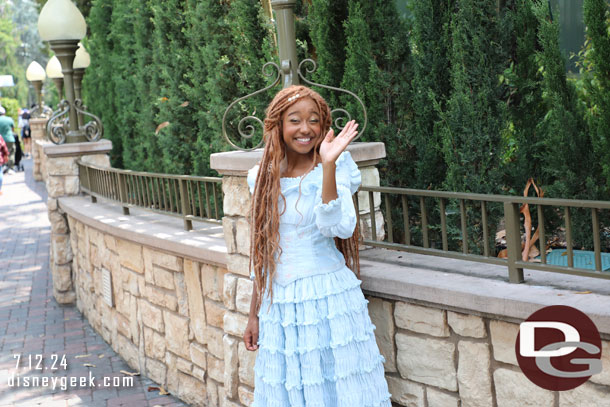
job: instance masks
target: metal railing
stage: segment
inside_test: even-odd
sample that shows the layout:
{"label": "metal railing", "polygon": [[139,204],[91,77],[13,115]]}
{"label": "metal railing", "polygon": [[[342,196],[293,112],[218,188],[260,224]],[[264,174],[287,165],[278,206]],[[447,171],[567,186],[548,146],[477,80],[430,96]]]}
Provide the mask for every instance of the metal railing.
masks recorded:
{"label": "metal railing", "polygon": [[[463,193],[384,187],[362,186],[356,204],[362,216],[361,199],[368,196],[368,207],[363,209],[370,215],[365,218],[369,236],[362,241],[365,245],[409,252],[507,266],[510,283],[524,282],[523,268],[582,276],[610,279],[610,272],[602,272],[600,220],[600,210],[610,210],[610,202],[562,199],[539,198]],[[595,272],[574,267],[574,243],[572,223],[572,213],[577,210],[590,210]],[[520,217],[520,207],[525,204],[536,207],[535,214],[541,246],[538,262],[524,261],[522,257],[522,235]],[[547,263],[546,244],[545,218],[548,214],[562,222],[565,235],[567,267]],[[497,224],[503,219],[505,224],[507,258],[498,258],[494,246],[490,248],[490,242],[494,242]],[[369,216],[375,212],[375,195],[378,201],[384,203],[384,224],[386,231],[384,241],[378,240],[375,216]],[[448,217],[453,217],[452,240],[448,236],[449,224]],[[413,230],[418,232],[419,245],[413,242]],[[432,224],[429,219],[432,211],[438,223]],[[397,224],[394,218],[398,212],[401,224]],[[396,236],[396,230],[402,230],[402,236]],[[433,231],[436,238],[430,238]],[[490,221],[490,213],[495,221]],[[494,227],[492,236],[490,226]]]}
{"label": "metal railing", "polygon": [[104,167],[78,161],[81,190],[90,195],[94,203],[99,196],[118,202],[123,208],[123,213],[127,215],[130,207],[140,207],[167,215],[183,218],[185,230],[192,230],[192,220],[220,222],[223,216],[222,207],[222,199],[221,178],[162,174],[125,170],[108,167]]}

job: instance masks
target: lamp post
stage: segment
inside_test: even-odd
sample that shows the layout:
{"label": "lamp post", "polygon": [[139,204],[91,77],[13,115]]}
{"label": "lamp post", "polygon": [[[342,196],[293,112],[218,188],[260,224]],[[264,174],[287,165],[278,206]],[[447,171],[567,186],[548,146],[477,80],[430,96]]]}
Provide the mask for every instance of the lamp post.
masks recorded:
{"label": "lamp post", "polygon": [[69,121],[69,131],[63,136],[66,143],[83,142],[88,140],[79,129],[77,113],[75,106],[75,98],[73,78],[73,63],[78,43],[86,34],[86,24],[84,18],[76,6],[69,0],[49,0],[43,7],[40,13],[38,21],[38,30],[42,40],[47,41],[60,62],[64,79],[64,87],[68,105]]}
{"label": "lamp post", "polygon": [[42,87],[44,79],[46,78],[45,71],[39,63],[33,60],[29,65],[26,71],[26,79],[31,82],[34,88],[36,93],[37,103],[36,107],[32,111],[32,117],[39,117],[43,114],[42,101]]}
{"label": "lamp post", "polygon": [[56,56],[53,56],[47,64],[46,69],[46,75],[53,80],[58,91],[59,100],[61,101],[63,98],[63,77],[62,68],[60,63]]}
{"label": "lamp post", "polygon": [[[76,52],[73,65],[74,71],[74,85],[75,95],[76,99],[81,100],[81,85],[84,74],[85,69],[90,65],[90,57],[88,53],[82,44],[83,43],[79,43],[79,47]],[[79,111],[78,118],[79,124],[79,128],[84,125],[83,116]]]}

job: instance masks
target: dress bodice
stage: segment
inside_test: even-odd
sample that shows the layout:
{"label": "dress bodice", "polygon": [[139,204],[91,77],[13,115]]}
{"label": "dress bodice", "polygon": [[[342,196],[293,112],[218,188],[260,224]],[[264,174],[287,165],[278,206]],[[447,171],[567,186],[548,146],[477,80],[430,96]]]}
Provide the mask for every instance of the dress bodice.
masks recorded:
{"label": "dress bodice", "polygon": [[[335,246],[334,237],[347,238],[352,236],[356,223],[356,215],[352,197],[361,184],[361,174],[349,152],[343,152],[336,161],[336,181],[338,198],[325,204],[322,201],[321,195],[323,170],[320,164],[304,176],[291,178],[280,178],[281,191],[284,198],[280,197],[278,204],[281,215],[279,232],[281,252],[277,255],[275,283],[285,285],[299,278],[334,271],[346,265],[343,255]],[[249,170],[247,180],[251,194],[254,189],[259,166],[258,165]]]}

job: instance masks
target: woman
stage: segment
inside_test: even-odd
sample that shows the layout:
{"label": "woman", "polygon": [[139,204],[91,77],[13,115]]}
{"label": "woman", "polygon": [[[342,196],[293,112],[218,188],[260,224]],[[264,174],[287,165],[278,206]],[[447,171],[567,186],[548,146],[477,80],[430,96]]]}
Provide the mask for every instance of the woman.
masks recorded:
{"label": "woman", "polygon": [[361,183],[360,171],[345,148],[357,134],[357,123],[350,121],[337,137],[330,128],[331,118],[329,106],[317,92],[302,86],[293,86],[279,91],[267,109],[264,127],[265,148],[261,162],[248,172],[248,182],[253,198],[251,213],[251,242],[250,265],[254,286],[248,323],[244,336],[246,348],[251,351],[258,349],[255,371],[254,407],[336,407],[390,407],[389,394],[384,375],[383,358],[379,353],[365,299],[360,288],[360,282],[354,273],[359,273],[357,217],[352,198]]}

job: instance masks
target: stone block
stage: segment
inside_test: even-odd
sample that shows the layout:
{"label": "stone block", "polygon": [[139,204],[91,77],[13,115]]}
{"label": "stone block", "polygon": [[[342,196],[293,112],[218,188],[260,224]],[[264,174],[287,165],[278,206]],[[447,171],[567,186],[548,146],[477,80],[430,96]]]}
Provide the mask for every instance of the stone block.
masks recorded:
{"label": "stone block", "polygon": [[553,392],[541,388],[529,381],[523,373],[503,368],[499,368],[494,371],[493,375],[495,387],[497,404],[498,407],[551,407],[555,406],[555,398]]}
{"label": "stone block", "polygon": [[117,253],[116,243],[116,239],[111,235],[108,234],[104,234],[103,237],[104,243],[106,247],[107,250]]}
{"label": "stone block", "polygon": [[213,380],[206,380],[206,386],[208,401],[208,407],[220,407],[219,400],[218,387]]}
{"label": "stone block", "polygon": [[452,391],[457,391],[457,374],[455,364],[455,345],[447,340],[417,337],[398,333],[396,336],[396,343],[398,351],[397,358],[397,367],[402,377],[414,381],[435,386]]}
{"label": "stone block", "polygon": [[436,389],[432,387],[427,387],[427,395],[428,407],[460,407],[460,401],[459,397],[455,394],[450,394]]}
{"label": "stone block", "polygon": [[97,165],[97,166],[101,166],[110,167],[110,159],[108,155],[106,154],[89,154],[81,157],[81,160],[85,163]]}
{"label": "stone block", "polygon": [[63,176],[48,176],[46,179],[46,185],[47,193],[49,198],[56,198],[66,196],[65,180]]}
{"label": "stone block", "polygon": [[223,335],[224,353],[224,387],[226,394],[229,398],[235,398],[237,395],[237,390],[239,382],[238,377],[239,360],[238,357],[238,340],[228,335]]}
{"label": "stone block", "polygon": [[583,406],[610,407],[610,388],[599,386],[587,382],[571,390],[559,392],[559,407],[579,407]]}
{"label": "stone block", "polygon": [[144,287],[140,287],[144,298],[148,299],[152,303],[162,307],[171,311],[177,311],[177,299],[173,292],[159,288],[155,286],[145,284]]}
{"label": "stone block", "polygon": [[72,272],[72,268],[70,264],[66,264],[60,265],[54,264],[50,267],[51,269],[54,289],[60,292],[70,291],[73,287]]}
{"label": "stone block", "polygon": [[448,323],[455,333],[461,336],[465,336],[477,338],[483,338],[487,336],[483,319],[477,316],[447,311],[447,317]]}
{"label": "stone block", "polygon": [[223,302],[225,307],[229,310],[235,310],[235,300],[237,285],[238,276],[228,273],[224,275],[223,294]]}
{"label": "stone block", "polygon": [[[371,186],[380,186],[380,181],[379,172],[377,168],[373,166],[369,166],[360,168],[361,174],[362,185]],[[369,195],[368,191],[359,191],[358,194],[358,199],[360,211],[360,214],[369,213]],[[373,193],[374,208],[379,208],[381,201],[381,193]]]}
{"label": "stone block", "polygon": [[204,332],[206,325],[206,316],[200,279],[199,267],[198,263],[185,258],[184,263],[184,277],[187,294],[190,313],[190,324],[197,342],[204,343]]}
{"label": "stone block", "polygon": [[392,395],[391,400],[396,403],[402,406],[413,407],[424,407],[424,386],[410,381],[390,376],[386,376],[389,391]]}
{"label": "stone block", "polygon": [[122,335],[126,337],[127,339],[131,339],[131,332],[130,328],[129,321],[125,316],[117,312],[114,315],[116,319],[117,327],[118,332]]}
{"label": "stone block", "polygon": [[193,363],[198,366],[205,370],[207,369],[207,352],[205,348],[195,342],[191,342],[189,350],[190,350],[190,358]]}
{"label": "stone block", "polygon": [[208,324],[223,329],[223,318],[227,310],[219,304],[221,303],[217,303],[206,298],[204,301],[205,305],[205,313]]}
{"label": "stone block", "polygon": [[224,347],[223,340],[224,330],[210,326],[205,327],[205,338],[204,345],[206,345],[209,352],[216,357],[222,359],[224,358]]}
{"label": "stone block", "polygon": [[58,208],[58,204],[57,206],[58,200],[55,198],[48,198],[47,201],[47,207],[49,211],[56,211]]}
{"label": "stone block", "polygon": [[159,286],[166,289],[173,290],[175,289],[173,272],[166,270],[155,265],[154,264],[152,269],[153,275],[155,285]]}
{"label": "stone block", "polygon": [[183,259],[179,257],[164,252],[153,250],[146,248],[144,253],[146,262],[147,262],[146,266],[153,265],[153,264],[172,271],[179,272],[183,272]]}
{"label": "stone block", "polygon": [[142,246],[138,244],[134,243],[121,239],[116,239],[116,247],[119,258],[120,265],[138,273],[143,273],[144,269],[143,259],[142,252]]}
{"label": "stone block", "polygon": [[254,398],[254,392],[246,387],[241,385],[238,389],[239,401],[244,405],[248,407],[249,407],[253,404]]}
{"label": "stone block", "polygon": [[152,380],[158,384],[162,386],[166,386],[166,377],[167,369],[165,364],[157,360],[147,358],[145,359],[146,371],[146,375]]}
{"label": "stone block", "polygon": [[188,317],[189,315],[189,307],[188,300],[184,278],[184,273],[173,273],[175,290],[177,298],[178,304],[178,314]]}
{"label": "stone block", "polygon": [[161,333],[164,333],[165,329],[162,310],[155,306],[144,300],[140,299],[138,302],[138,304],[140,311],[143,324]]}
{"label": "stone block", "polygon": [[225,176],[222,177],[222,188],[224,197],[223,202],[223,211],[225,216],[247,216],[250,208],[250,194],[245,176]]}
{"label": "stone block", "polygon": [[214,380],[220,383],[224,383],[224,364],[223,360],[217,358],[208,353],[207,362],[207,368],[208,366],[207,372],[208,376]]}
{"label": "stone block", "polygon": [[255,380],[254,368],[257,352],[255,351],[248,351],[241,340],[238,345],[239,369],[239,378],[241,382],[246,384],[254,388]]}
{"label": "stone block", "polygon": [[116,336],[117,340],[116,341],[117,345],[116,350],[119,355],[123,358],[130,368],[137,371],[141,371],[138,355],[138,348],[130,341],[124,336],[120,334]]}
{"label": "stone block", "polygon": [[239,338],[243,336],[248,321],[248,317],[234,312],[226,312],[224,316],[224,331]]}
{"label": "stone block", "polygon": [[458,346],[459,359],[458,362],[458,377],[459,391],[462,402],[465,406],[480,407],[485,407],[493,405],[492,387],[490,373],[490,351],[488,343],[479,343],[467,341],[459,341]]}
{"label": "stone block", "polygon": [[146,356],[152,358],[163,361],[165,356],[166,350],[165,338],[154,330],[147,327],[143,327],[144,347],[144,351]]}
{"label": "stone block", "polygon": [[222,301],[224,274],[224,269],[219,267],[207,264],[201,264],[201,281],[204,295],[214,301]]}
{"label": "stone block", "polygon": [[76,293],[73,291],[59,292],[55,290],[54,289],[53,295],[56,301],[60,304],[71,304],[75,302],[76,300]]}
{"label": "stone block", "polygon": [[206,388],[203,382],[196,379],[190,375],[179,372],[178,375],[179,385],[178,396],[190,405],[200,407],[207,407],[207,395]]}
{"label": "stone block", "polygon": [[394,339],[395,329],[393,315],[392,303],[375,297],[368,297],[369,302],[368,307],[370,317],[373,323],[376,327],[375,333],[376,341],[381,353],[385,359],[384,367],[386,372],[396,372],[396,356]]}
{"label": "stone block", "polygon": [[205,374],[206,376],[205,370],[204,370],[199,367],[195,365],[194,364],[192,373],[191,375],[197,379],[203,381],[205,381]]}
{"label": "stone block", "polygon": [[65,216],[61,214],[56,210],[48,210],[48,217],[51,225],[51,229],[52,233],[57,234],[65,234],[69,233],[68,225]]}
{"label": "stone block", "polygon": [[193,367],[193,363],[189,361],[179,357],[176,360],[176,367],[178,371],[191,375]]}
{"label": "stone block", "polygon": [[227,249],[227,253],[231,254],[232,253],[236,253],[237,251],[235,239],[235,223],[237,218],[230,217],[225,215],[222,219],[223,230],[224,238],[226,243]]}
{"label": "stone block", "polygon": [[238,278],[237,285],[235,301],[237,311],[249,316],[250,306],[252,295],[253,283],[250,279],[242,278]]}
{"label": "stone block", "polygon": [[394,315],[397,326],[403,328],[416,332],[439,337],[445,337],[449,336],[449,328],[446,321],[446,315],[444,310],[421,306],[397,301],[395,305]]}
{"label": "stone block", "polygon": [[78,176],[65,176],[64,184],[65,186],[65,194],[69,196],[76,195],[78,195],[80,191],[80,182]]}
{"label": "stone block", "polygon": [[237,252],[248,257],[250,253],[250,229],[249,224],[246,218],[239,218],[236,223],[235,238]]}
{"label": "stone block", "polygon": [[249,257],[238,254],[228,254],[227,257],[228,261],[227,266],[228,271],[235,274],[249,278],[250,274],[249,273]]}
{"label": "stone block", "polygon": [[66,176],[70,175],[75,176],[79,174],[78,167],[76,162],[79,157],[73,156],[66,157],[56,157],[47,159],[47,167],[48,175],[57,176]]}
{"label": "stone block", "polygon": [[54,263],[59,265],[68,263],[73,260],[73,255],[69,235],[65,234],[51,234],[51,249]]}
{"label": "stone block", "polygon": [[519,329],[519,325],[502,321],[492,320],[490,323],[490,332],[493,351],[494,359],[498,361],[511,364],[517,366],[518,364],[516,359],[515,348],[516,340]]}
{"label": "stone block", "polygon": [[188,319],[184,317],[177,315],[167,311],[163,312],[165,328],[165,336],[167,349],[180,356],[186,358],[190,358],[190,349],[188,335]]}

